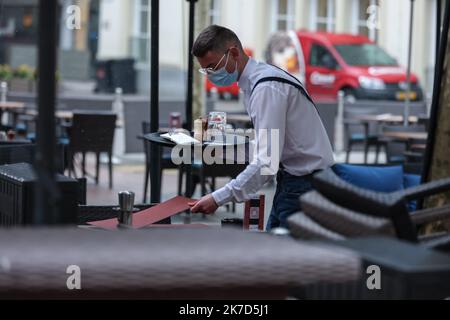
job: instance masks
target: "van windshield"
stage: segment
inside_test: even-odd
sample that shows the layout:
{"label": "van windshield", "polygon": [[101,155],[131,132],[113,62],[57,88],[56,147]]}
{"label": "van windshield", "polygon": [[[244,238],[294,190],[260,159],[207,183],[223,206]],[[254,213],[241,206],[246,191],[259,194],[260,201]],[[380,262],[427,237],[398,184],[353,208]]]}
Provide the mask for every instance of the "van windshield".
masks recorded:
{"label": "van windshield", "polygon": [[396,60],[387,54],[383,49],[378,46],[374,44],[347,44],[343,45],[335,45],[336,49],[345,61],[348,64],[354,66],[397,66]]}

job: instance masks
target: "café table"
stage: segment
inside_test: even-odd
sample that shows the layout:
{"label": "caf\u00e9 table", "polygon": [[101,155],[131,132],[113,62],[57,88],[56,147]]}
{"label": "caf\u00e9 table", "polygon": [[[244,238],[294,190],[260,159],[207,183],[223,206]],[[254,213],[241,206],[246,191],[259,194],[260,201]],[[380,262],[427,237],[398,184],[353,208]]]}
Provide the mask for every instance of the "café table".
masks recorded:
{"label": "caf\u00e9 table", "polygon": [[403,141],[418,140],[426,140],[428,136],[427,132],[415,132],[399,131],[397,132],[385,132],[384,131],[383,136],[394,139]]}
{"label": "caf\u00e9 table", "polygon": [[[389,123],[392,124],[399,123],[403,123],[404,116],[400,115],[396,115],[388,113],[384,113],[386,114],[382,114],[374,115],[373,114],[361,115],[357,116],[356,118],[361,121],[370,122]],[[416,116],[409,116],[408,121],[409,119],[409,123],[417,123],[418,121],[418,117]]]}
{"label": "caf\u00e9 table", "polygon": [[17,111],[20,111],[24,109],[25,107],[25,103],[21,102],[9,101],[0,101],[0,123],[1,125],[1,121],[4,112],[12,112],[13,114],[13,124],[15,124],[16,114]]}
{"label": "caf\u00e9 table", "polygon": [[426,146],[422,141],[426,141],[426,140],[428,136],[427,132],[414,132],[402,131],[399,131],[395,132],[385,132],[382,134],[382,138],[383,137],[400,142],[405,143],[406,147],[406,150],[412,150],[412,145],[422,145],[423,147],[422,151],[423,150],[427,147]]}
{"label": "caf\u00e9 table", "polygon": [[[224,154],[231,146],[234,151],[234,155],[236,155],[240,152],[236,152],[239,146],[245,148],[245,153],[248,150],[249,140],[248,136],[228,133],[226,133],[222,138],[215,141],[204,141],[201,143],[180,146],[183,148],[191,148],[191,156],[194,156],[198,150],[199,146],[202,153],[202,164],[203,162],[203,150],[208,147],[214,147],[214,150],[225,149]],[[143,135],[142,138],[157,146],[157,148],[164,147],[174,148],[177,144],[168,139],[161,136],[163,134],[168,132],[159,131]],[[187,177],[191,175],[193,162],[195,161],[189,161],[192,163],[181,165]],[[158,186],[157,190],[151,189],[151,192],[159,192],[161,185],[160,187],[159,177],[150,176],[151,185],[155,184]],[[193,192],[191,183],[188,181],[191,179],[186,179],[186,196],[191,196],[192,192]],[[241,166],[241,164],[232,164],[237,166]],[[218,166],[222,166],[219,164],[213,164]],[[153,180],[156,179],[157,183]],[[158,167],[158,173],[160,170]]]}

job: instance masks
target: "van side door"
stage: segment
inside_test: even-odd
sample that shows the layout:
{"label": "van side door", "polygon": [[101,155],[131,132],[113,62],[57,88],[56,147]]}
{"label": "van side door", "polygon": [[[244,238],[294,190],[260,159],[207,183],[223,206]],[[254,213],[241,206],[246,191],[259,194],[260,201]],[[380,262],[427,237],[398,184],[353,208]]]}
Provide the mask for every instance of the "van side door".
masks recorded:
{"label": "van side door", "polygon": [[319,100],[335,100],[337,90],[336,86],[339,74],[341,69],[338,62],[330,51],[324,46],[314,41],[311,45],[306,73],[307,85],[307,89],[313,98]]}

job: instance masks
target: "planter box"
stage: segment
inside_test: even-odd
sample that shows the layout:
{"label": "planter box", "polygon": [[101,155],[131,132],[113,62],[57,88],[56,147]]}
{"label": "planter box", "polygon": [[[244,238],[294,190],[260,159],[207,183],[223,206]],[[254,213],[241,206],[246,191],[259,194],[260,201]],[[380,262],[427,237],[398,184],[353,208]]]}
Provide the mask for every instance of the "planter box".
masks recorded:
{"label": "planter box", "polygon": [[21,79],[13,78],[15,79],[11,79],[9,83],[9,89],[10,91],[19,92],[33,92],[33,85],[34,81],[33,80],[25,79]]}

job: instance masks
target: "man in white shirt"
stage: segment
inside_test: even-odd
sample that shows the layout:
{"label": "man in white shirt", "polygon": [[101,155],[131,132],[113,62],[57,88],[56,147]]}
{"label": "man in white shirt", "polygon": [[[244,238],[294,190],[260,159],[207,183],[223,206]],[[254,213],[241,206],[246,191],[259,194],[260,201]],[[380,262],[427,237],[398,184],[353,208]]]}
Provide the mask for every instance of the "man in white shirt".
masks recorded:
{"label": "man in white shirt", "polygon": [[[203,30],[194,43],[192,51],[202,67],[199,71],[208,76],[209,80],[218,86],[227,86],[237,81],[244,94],[244,102],[246,109],[252,120],[258,147],[255,151],[252,161],[240,175],[225,186],[191,204],[191,212],[214,213],[219,206],[231,201],[242,202],[247,200],[275,175],[277,175],[277,186],[272,209],[266,229],[269,230],[275,227],[287,227],[286,220],[288,216],[300,210],[299,196],[312,189],[311,180],[313,173],[328,168],[334,164],[332,149],[330,142],[315,105],[298,79],[278,68],[248,57],[244,52],[241,42],[232,30],[214,25]],[[272,151],[276,153],[276,158],[267,155]],[[277,139],[271,142],[271,136]]]}

